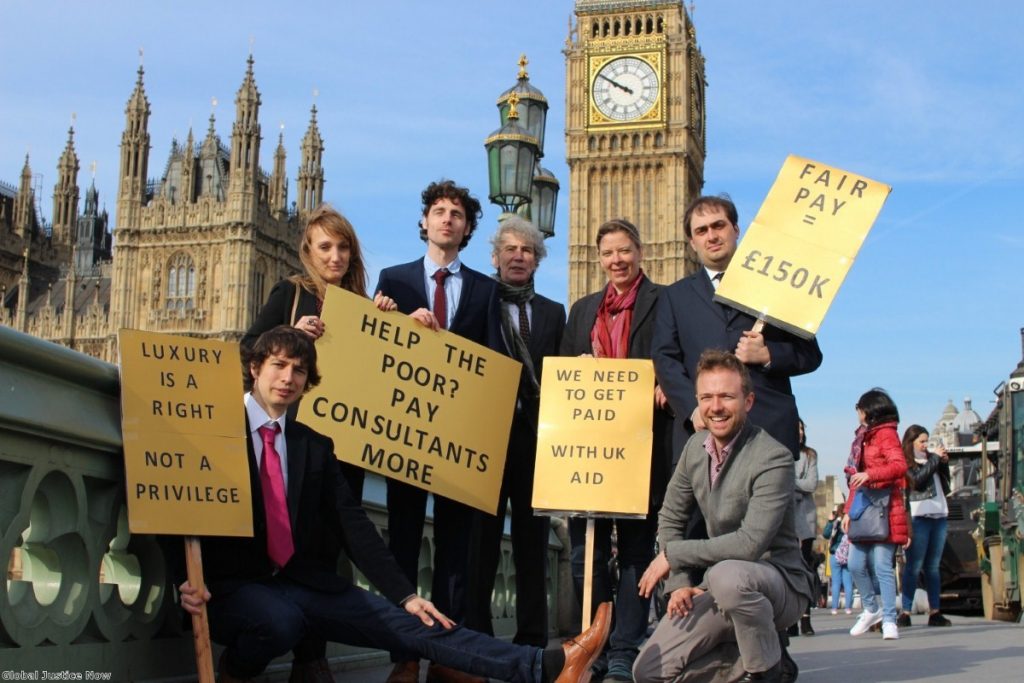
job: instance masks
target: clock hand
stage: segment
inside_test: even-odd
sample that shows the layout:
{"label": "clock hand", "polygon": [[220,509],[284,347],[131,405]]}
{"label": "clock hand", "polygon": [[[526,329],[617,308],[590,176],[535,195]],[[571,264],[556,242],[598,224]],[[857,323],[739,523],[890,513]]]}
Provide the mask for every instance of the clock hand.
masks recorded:
{"label": "clock hand", "polygon": [[632,95],[634,90],[617,82],[599,73],[598,77],[608,82],[615,87],[616,87],[628,94]]}

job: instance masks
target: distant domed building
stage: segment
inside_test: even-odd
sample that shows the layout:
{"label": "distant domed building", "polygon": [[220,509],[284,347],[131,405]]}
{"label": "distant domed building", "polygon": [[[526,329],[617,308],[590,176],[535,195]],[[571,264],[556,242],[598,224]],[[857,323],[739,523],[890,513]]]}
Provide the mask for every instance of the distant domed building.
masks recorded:
{"label": "distant domed building", "polygon": [[939,445],[949,448],[960,447],[971,445],[977,439],[973,431],[981,422],[980,416],[972,409],[970,397],[965,397],[963,411],[958,411],[950,399],[930,435],[929,446],[933,447]]}

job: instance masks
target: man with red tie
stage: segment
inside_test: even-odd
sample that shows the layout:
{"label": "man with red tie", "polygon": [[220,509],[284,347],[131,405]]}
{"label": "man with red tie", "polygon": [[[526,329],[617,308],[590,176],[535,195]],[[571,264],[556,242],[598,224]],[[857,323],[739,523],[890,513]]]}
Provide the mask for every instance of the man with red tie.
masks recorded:
{"label": "man with red tie", "polygon": [[[469,244],[482,213],[480,202],[465,189],[448,179],[430,184],[422,193],[422,215],[419,224],[419,236],[426,244],[426,255],[411,262],[386,268],[381,272],[375,291],[394,300],[399,310],[433,330],[445,329],[465,338],[503,353],[505,349],[498,322],[500,318],[496,281],[462,264],[458,254]],[[474,515],[470,507],[441,496],[434,496],[434,559],[431,595],[438,607],[460,624],[465,622],[468,610],[470,529]],[[389,478],[387,482],[389,548],[410,583],[416,587],[427,503],[427,491]],[[386,683],[418,683],[419,661],[395,658],[396,665]],[[428,683],[473,683],[447,676],[435,667],[428,671]]]}
{"label": "man with red tie", "polygon": [[[251,391],[245,395],[253,508],[254,537],[208,537],[203,541],[204,569],[208,590],[201,593],[186,582],[179,587],[183,609],[195,615],[207,605],[212,640],[225,646],[218,668],[220,682],[247,680],[261,673],[271,660],[292,650],[301,639],[312,637],[356,646],[382,648],[408,658],[427,657],[439,665],[485,677],[524,683],[580,683],[602,648],[610,627],[610,603],[600,611],[591,629],[556,650],[509,644],[453,624],[432,602],[417,595],[341,475],[331,439],[287,417],[287,408],[319,381],[315,347],[306,335],[289,326],[279,326],[261,335],[245,357]],[[336,560],[340,545],[381,595],[372,594],[336,573]],[[329,672],[321,672],[320,680],[331,680]]]}

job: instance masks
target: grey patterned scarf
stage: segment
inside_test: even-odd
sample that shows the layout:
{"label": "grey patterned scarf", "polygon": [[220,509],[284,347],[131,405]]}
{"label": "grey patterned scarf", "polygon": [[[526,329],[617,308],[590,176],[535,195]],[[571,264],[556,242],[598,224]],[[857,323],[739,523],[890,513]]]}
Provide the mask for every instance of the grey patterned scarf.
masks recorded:
{"label": "grey patterned scarf", "polygon": [[[509,345],[512,357],[519,361],[523,364],[529,382],[527,387],[520,387],[529,392],[528,398],[536,398],[539,394],[539,383],[529,350],[512,319],[508,306],[501,305],[501,326],[504,338]],[[502,303],[511,303],[516,305],[530,302],[535,296],[533,279],[523,286],[517,286],[504,283],[496,273],[494,277],[498,284],[499,298]]]}

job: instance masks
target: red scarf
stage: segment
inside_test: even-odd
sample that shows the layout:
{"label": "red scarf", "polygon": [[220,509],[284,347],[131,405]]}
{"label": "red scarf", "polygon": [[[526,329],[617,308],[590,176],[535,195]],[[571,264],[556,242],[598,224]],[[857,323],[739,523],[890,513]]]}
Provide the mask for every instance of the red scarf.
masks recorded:
{"label": "red scarf", "polygon": [[641,270],[637,278],[626,292],[619,294],[611,283],[607,284],[591,334],[593,356],[600,358],[627,358],[629,349],[629,339],[634,307],[639,287],[645,276]]}

